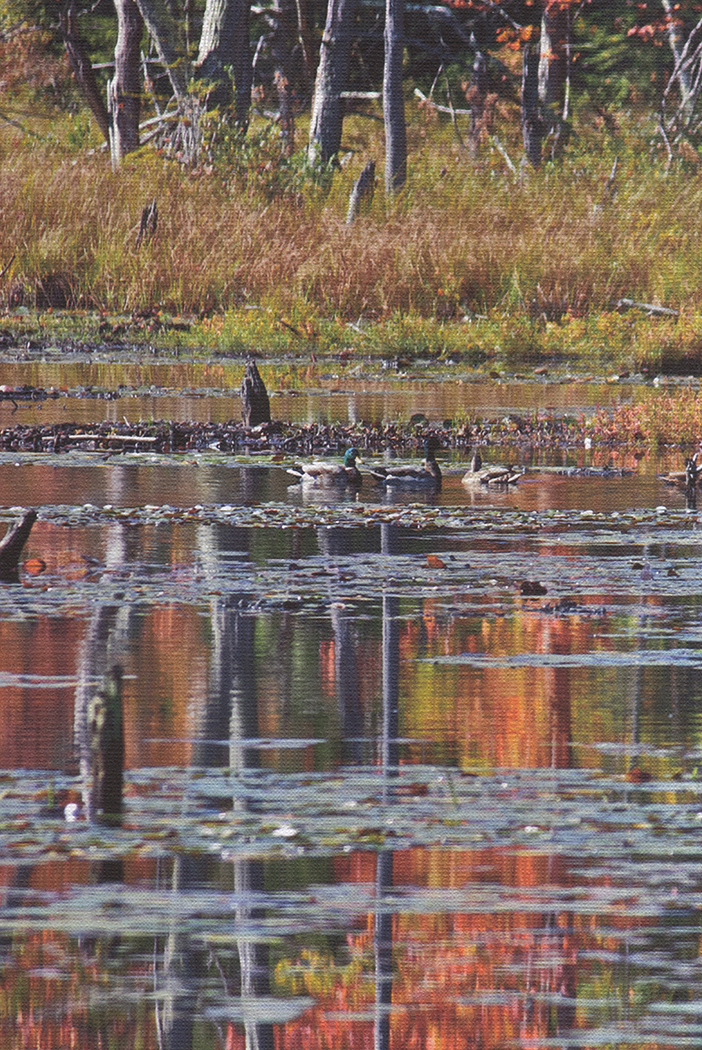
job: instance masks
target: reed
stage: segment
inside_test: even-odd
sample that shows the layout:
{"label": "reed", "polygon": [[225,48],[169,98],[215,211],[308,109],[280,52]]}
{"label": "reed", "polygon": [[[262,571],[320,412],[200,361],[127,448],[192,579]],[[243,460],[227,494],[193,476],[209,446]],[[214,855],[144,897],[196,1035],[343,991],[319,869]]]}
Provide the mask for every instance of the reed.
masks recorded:
{"label": "reed", "polygon": [[[649,148],[643,130],[634,126],[621,141],[596,137],[591,128],[560,161],[514,177],[499,152],[487,146],[478,164],[472,164],[447,129],[415,113],[411,127],[410,176],[405,193],[389,205],[378,187],[370,214],[346,226],[346,204],[354,179],[369,156],[382,158],[382,141],[376,125],[357,117],[347,119],[346,131],[355,151],[324,192],[307,177],[302,161],[283,161],[262,131],[238,158],[233,149],[197,170],[185,170],[147,147],[114,174],[104,153],[70,147],[71,138],[44,143],[14,135],[11,162],[0,166],[0,268],[5,268],[0,294],[7,307],[64,307],[124,314],[156,309],[175,313],[225,315],[253,307],[279,320],[301,310],[318,335],[331,324],[337,344],[354,342],[344,325],[413,319],[424,333],[459,322],[461,335],[443,339],[446,354],[460,348],[477,359],[500,355],[507,363],[556,355],[578,340],[597,361],[615,351],[633,367],[656,368],[666,355],[700,363],[702,325],[699,318],[702,259],[696,245],[702,186],[682,162],[666,171]],[[677,326],[612,313],[613,304],[623,297],[680,309],[684,323]],[[134,242],[142,206],[156,198],[160,224],[153,240],[137,249]],[[603,189],[615,154],[619,155],[617,195],[607,203]],[[507,141],[517,158],[517,139]],[[427,340],[420,332],[417,353]]]}

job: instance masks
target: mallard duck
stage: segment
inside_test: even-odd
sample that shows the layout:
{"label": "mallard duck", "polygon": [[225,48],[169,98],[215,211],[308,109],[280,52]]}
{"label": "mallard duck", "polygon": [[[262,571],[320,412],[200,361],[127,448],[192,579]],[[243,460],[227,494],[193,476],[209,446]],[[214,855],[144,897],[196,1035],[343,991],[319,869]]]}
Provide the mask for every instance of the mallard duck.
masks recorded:
{"label": "mallard duck", "polygon": [[298,478],[299,482],[305,485],[320,487],[338,487],[351,486],[359,488],[362,482],[362,476],[357,466],[357,462],[362,462],[358,450],[354,448],[349,448],[344,455],[343,465],[336,463],[320,460],[305,464],[294,464],[287,472]]}
{"label": "mallard duck", "polygon": [[666,484],[679,486],[689,492],[693,492],[697,489],[702,473],[702,464],[700,460],[702,457],[702,451],[698,450],[690,457],[685,459],[685,469],[681,471],[677,471],[671,472],[663,478]]}
{"label": "mallard duck", "polygon": [[420,466],[400,466],[388,468],[381,467],[369,468],[372,475],[376,482],[386,487],[399,488],[432,488],[437,490],[441,487],[442,479],[441,471],[435,457],[435,452],[441,447],[437,439],[430,437],[425,443],[425,458]]}
{"label": "mallard duck", "polygon": [[476,452],[472,460],[470,469],[462,478],[463,484],[503,486],[514,484],[520,479],[521,473],[515,470],[511,465],[506,466],[483,467],[481,455]]}

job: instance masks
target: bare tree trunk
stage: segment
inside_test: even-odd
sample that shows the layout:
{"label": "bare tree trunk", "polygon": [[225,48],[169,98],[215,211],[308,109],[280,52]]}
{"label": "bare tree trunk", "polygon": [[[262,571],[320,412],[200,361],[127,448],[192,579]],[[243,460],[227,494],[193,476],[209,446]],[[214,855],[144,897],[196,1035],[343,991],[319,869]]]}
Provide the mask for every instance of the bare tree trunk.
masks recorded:
{"label": "bare tree trunk", "polygon": [[538,168],[541,163],[541,151],[543,135],[543,122],[539,111],[538,80],[539,53],[525,45],[523,52],[522,95],[521,104],[521,113],[523,140],[526,156],[533,167]]}
{"label": "bare tree trunk", "polygon": [[681,24],[673,4],[668,0],[661,0],[667,18],[668,39],[675,62],[675,73],[680,89],[681,107],[685,120],[690,116],[692,89],[688,72],[684,59],[685,41],[682,33]]}
{"label": "bare tree trunk", "polygon": [[386,0],[386,8],[384,42],[385,52],[383,86],[383,111],[385,131],[385,189],[388,196],[395,194],[405,184],[407,171],[407,146],[402,77],[404,23],[404,0]]}
{"label": "bare tree trunk", "polygon": [[232,68],[235,91],[235,122],[244,132],[248,126],[252,85],[252,60],[249,43],[250,0],[207,0],[203,22],[197,65],[198,76],[212,85],[207,101],[208,108],[228,106],[231,101],[232,94],[228,68]]}
{"label": "bare tree trunk", "polygon": [[559,119],[567,117],[567,108],[566,88],[568,77],[568,50],[570,35],[570,10],[558,0],[545,0],[542,17],[538,76],[539,84],[539,99],[542,105],[552,111]]}
{"label": "bare tree trunk", "polygon": [[74,1],[70,0],[59,12],[59,22],[64,45],[73,71],[82,93],[95,117],[106,142],[110,143],[110,122],[106,106],[98,85],[86,45],[79,32]]}
{"label": "bare tree trunk", "polygon": [[313,82],[314,78],[313,55],[309,23],[309,16],[307,0],[295,0],[295,5],[297,20],[297,37],[301,49],[303,73],[303,78],[306,91]]}
{"label": "bare tree trunk", "polygon": [[483,54],[477,49],[475,56],[471,77],[470,86],[466,95],[470,108],[470,128],[468,138],[468,151],[472,160],[477,159],[481,139],[484,129],[485,105],[488,88],[487,65]]}
{"label": "bare tree trunk", "polygon": [[292,91],[290,61],[293,41],[295,37],[297,16],[295,4],[295,0],[274,0],[274,25],[272,39],[272,55],[275,71],[275,80],[279,103],[281,137],[283,142],[283,149],[286,156],[291,157],[294,151],[294,117],[292,103]]}
{"label": "bare tree trunk", "polygon": [[309,158],[312,163],[325,165],[340,151],[343,117],[343,101],[339,95],[347,87],[350,57],[351,29],[356,0],[328,0],[327,16],[325,28],[321,43],[319,62],[316,76],[309,144]]}
{"label": "bare tree trunk", "polygon": [[136,0],[138,6],[149,33],[155,44],[160,61],[166,70],[175,96],[180,105],[188,101],[188,80],[186,64],[182,54],[178,24],[171,13],[166,0]]}
{"label": "bare tree trunk", "polygon": [[542,17],[538,74],[538,91],[541,115],[544,120],[544,130],[552,135],[551,153],[553,157],[561,148],[566,137],[564,123],[568,119],[569,101],[569,60],[571,25],[571,10],[559,0],[545,0]]}
{"label": "bare tree trunk", "polygon": [[115,50],[115,77],[108,85],[108,108],[111,120],[110,129],[110,146],[113,165],[117,169],[122,158],[139,147],[139,121],[141,105],[140,91],[141,85],[140,68],[141,41],[143,33],[143,18],[134,0],[114,0],[118,22],[118,35]]}

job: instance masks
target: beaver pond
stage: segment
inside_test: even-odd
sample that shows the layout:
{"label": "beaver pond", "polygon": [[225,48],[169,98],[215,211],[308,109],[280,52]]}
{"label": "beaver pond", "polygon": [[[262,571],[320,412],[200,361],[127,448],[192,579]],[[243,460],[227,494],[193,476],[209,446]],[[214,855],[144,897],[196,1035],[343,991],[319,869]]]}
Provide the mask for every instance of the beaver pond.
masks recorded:
{"label": "beaver pond", "polygon": [[[549,448],[487,446],[482,459],[525,470],[517,484],[501,488],[463,483],[469,449],[441,448],[442,490],[386,494],[366,473],[359,493],[305,491],[287,471],[287,453],[206,446],[171,451],[79,438],[67,447],[6,445],[0,456],[1,525],[33,506],[39,514],[23,553],[19,582],[0,584],[0,988],[2,1046],[175,1050],[403,1048],[688,1047],[702,1043],[702,517],[660,474],[681,465],[681,456],[636,458],[565,444]],[[237,399],[212,374],[198,387],[184,364],[161,369],[155,389],[140,376],[100,375],[101,397],[71,367],[0,364],[4,384],[62,388],[60,397],[0,402],[0,431],[23,433],[73,420],[75,435],[111,422],[177,418],[209,423],[240,417]],[[422,380],[370,391],[328,386],[271,398],[276,418],[341,424],[423,414],[430,426],[457,412],[582,411],[624,395],[606,385],[471,384],[460,391]],[[121,668],[124,745],[123,809],[116,824],[87,819],[84,752],[86,709],[115,666]]]}

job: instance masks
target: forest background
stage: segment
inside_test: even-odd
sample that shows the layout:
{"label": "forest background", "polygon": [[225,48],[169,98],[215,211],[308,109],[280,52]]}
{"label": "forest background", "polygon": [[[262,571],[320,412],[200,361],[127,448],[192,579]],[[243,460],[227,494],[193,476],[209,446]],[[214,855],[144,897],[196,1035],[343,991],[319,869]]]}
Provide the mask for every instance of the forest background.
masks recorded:
{"label": "forest background", "polygon": [[702,135],[702,3],[665,0],[447,0],[443,4],[394,0],[202,0],[96,0],[4,0],[0,8],[0,297],[13,331],[59,330],[79,338],[159,338],[227,353],[293,351],[405,362],[421,357],[492,372],[535,366],[699,375],[702,370],[702,257],[700,246]]}

